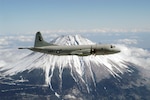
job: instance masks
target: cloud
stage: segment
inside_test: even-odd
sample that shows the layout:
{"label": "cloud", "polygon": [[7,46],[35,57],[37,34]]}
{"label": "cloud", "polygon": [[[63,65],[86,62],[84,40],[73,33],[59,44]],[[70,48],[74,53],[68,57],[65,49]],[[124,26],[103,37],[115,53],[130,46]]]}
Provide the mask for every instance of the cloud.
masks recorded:
{"label": "cloud", "polygon": [[23,50],[23,51],[16,48],[5,49],[1,48],[3,49],[0,49],[0,67],[11,64],[18,61],[19,60],[23,57],[30,53],[31,53],[31,52],[27,50]]}
{"label": "cloud", "polygon": [[120,39],[119,38],[118,43],[130,45],[131,44],[137,44],[139,42],[135,39]]}
{"label": "cloud", "polygon": [[86,29],[72,30],[68,29],[67,31],[67,29],[53,30],[41,30],[42,33],[71,33],[69,34],[74,33],[127,33],[132,32],[133,33],[146,32],[150,32],[150,29],[138,29],[140,28],[127,29],[119,28],[121,29],[107,28],[97,28],[93,29]]}
{"label": "cloud", "polygon": [[6,64],[6,62],[2,60],[0,60],[0,67],[7,65]]}
{"label": "cloud", "polygon": [[29,42],[33,41],[33,36],[19,36],[16,38],[14,39],[22,42]]}
{"label": "cloud", "polygon": [[134,64],[138,66],[135,66],[139,71],[142,77],[146,80],[147,80],[148,84],[150,84],[150,73],[149,75],[150,69],[150,51],[147,50],[142,48],[132,47],[127,46],[123,45],[118,45],[120,48],[121,49],[121,53],[117,55],[121,58],[119,59],[121,59],[128,62],[134,63]]}
{"label": "cloud", "polygon": [[150,52],[148,50],[136,47],[131,47],[123,45],[118,45],[121,50],[121,53],[119,54],[121,58],[125,60],[126,61],[132,62],[136,64],[137,65],[142,66],[143,69],[145,65],[145,69],[146,68],[150,69]]}
{"label": "cloud", "polygon": [[25,46],[23,45],[29,43],[30,44],[34,42],[34,36],[26,35],[20,35],[22,36],[18,35],[8,35],[10,36],[4,35],[6,36],[0,37],[0,48],[4,48],[8,47],[6,48],[11,47],[9,48],[15,47],[20,45],[21,46]]}
{"label": "cloud", "polygon": [[0,44],[1,46],[5,45],[9,45],[9,44],[8,40],[4,38],[0,38]]}
{"label": "cloud", "polygon": [[[148,36],[148,34],[146,33],[139,33],[142,32],[150,32],[150,29],[135,29],[137,28],[131,29],[121,29],[103,28],[96,28],[94,29],[77,29],[79,30],[68,29],[50,30],[42,30],[39,32],[43,33],[43,37],[48,41],[50,41],[55,38],[62,35],[79,34],[83,36],[87,37],[96,42],[105,42],[116,43],[130,44],[140,44],[140,46],[143,42],[145,44],[141,45],[146,48],[149,45],[142,41],[144,40],[145,41],[149,41],[147,37],[146,39],[148,40],[145,40],[145,37],[141,37],[141,34]],[[17,34],[6,34],[2,36],[4,37],[0,37],[0,47],[1,49],[3,45],[7,46],[8,44],[9,46],[12,45],[12,46],[15,45],[16,47],[16,43],[18,45],[23,44],[20,46],[24,46],[22,45],[27,43],[25,42],[28,42],[28,45],[25,45],[27,46],[32,46],[30,45],[29,44],[32,44],[33,46],[36,31],[32,32],[30,32],[22,34],[21,35],[16,33]],[[119,39],[122,37],[124,37],[124,39]],[[132,34],[129,32],[133,32]],[[134,34],[134,32],[136,33],[138,34]],[[139,36],[139,38],[136,37]]]}

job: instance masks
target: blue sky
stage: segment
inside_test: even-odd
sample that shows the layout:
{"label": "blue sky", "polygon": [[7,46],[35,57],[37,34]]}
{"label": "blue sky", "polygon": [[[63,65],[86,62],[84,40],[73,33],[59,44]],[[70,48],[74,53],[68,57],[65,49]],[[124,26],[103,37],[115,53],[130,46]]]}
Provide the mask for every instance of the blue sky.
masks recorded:
{"label": "blue sky", "polygon": [[[0,34],[22,34],[31,33],[35,34],[35,32],[40,31],[44,33],[67,33],[90,34],[97,33],[99,34],[103,33],[104,34],[112,33],[118,34],[118,33],[123,35],[120,37],[127,36],[124,34],[137,33],[146,34],[150,32],[150,0],[0,0]],[[133,35],[129,36],[130,37]]]}

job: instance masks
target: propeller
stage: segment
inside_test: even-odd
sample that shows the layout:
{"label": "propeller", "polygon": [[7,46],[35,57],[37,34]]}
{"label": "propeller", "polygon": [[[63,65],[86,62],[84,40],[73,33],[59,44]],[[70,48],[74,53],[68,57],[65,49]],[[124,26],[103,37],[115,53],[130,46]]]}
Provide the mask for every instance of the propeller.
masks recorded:
{"label": "propeller", "polygon": [[92,48],[92,47],[91,45],[90,53],[94,55],[96,55],[96,49]]}

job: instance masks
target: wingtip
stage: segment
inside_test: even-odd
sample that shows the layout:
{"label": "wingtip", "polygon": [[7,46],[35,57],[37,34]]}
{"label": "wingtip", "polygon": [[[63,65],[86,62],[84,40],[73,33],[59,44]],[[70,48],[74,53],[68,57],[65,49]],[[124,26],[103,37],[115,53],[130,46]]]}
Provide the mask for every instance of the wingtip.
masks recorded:
{"label": "wingtip", "polygon": [[17,48],[20,49],[24,49],[22,48]]}
{"label": "wingtip", "polygon": [[20,48],[17,49],[27,49],[29,48],[25,48],[20,47]]}

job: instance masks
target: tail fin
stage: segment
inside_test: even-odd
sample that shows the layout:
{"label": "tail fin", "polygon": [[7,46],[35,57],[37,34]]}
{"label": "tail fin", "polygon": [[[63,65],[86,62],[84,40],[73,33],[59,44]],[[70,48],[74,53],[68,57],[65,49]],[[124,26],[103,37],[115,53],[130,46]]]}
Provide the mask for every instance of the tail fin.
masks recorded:
{"label": "tail fin", "polygon": [[53,45],[43,40],[43,38],[40,32],[37,32],[36,35],[35,40],[34,47],[39,47]]}

